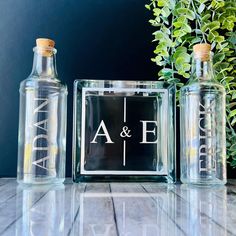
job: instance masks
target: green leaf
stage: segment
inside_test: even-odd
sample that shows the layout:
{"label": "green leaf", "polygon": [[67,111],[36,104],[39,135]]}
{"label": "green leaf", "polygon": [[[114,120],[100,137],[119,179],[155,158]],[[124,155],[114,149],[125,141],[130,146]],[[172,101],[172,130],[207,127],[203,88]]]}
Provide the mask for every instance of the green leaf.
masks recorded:
{"label": "green leaf", "polygon": [[153,11],[153,15],[155,16],[159,16],[161,14],[161,10],[158,8],[154,8]]}
{"label": "green leaf", "polygon": [[215,40],[217,43],[221,43],[225,41],[225,37],[223,36],[217,36],[216,35]]}
{"label": "green leaf", "polygon": [[194,11],[191,10],[186,8],[179,8],[178,10],[177,8],[177,13],[180,15],[184,14],[189,20],[194,20],[195,19],[195,15]]}
{"label": "green leaf", "polygon": [[180,29],[181,30],[174,30],[173,35],[175,37],[181,37],[185,35],[187,33],[185,31]]}
{"label": "green leaf", "polygon": [[224,81],[228,83],[231,81],[234,81],[234,77],[230,76],[224,76],[221,80],[222,83]]}
{"label": "green leaf", "polygon": [[229,85],[231,87],[236,87],[236,82],[230,82]]}
{"label": "green leaf", "polygon": [[229,62],[236,60],[236,57],[232,57],[228,59],[228,63]]}
{"label": "green leaf", "polygon": [[158,22],[155,20],[149,20],[149,23],[154,26],[158,26]]}
{"label": "green leaf", "polygon": [[174,72],[175,71],[169,68],[163,68],[161,71],[161,75],[168,76],[172,75]]}
{"label": "green leaf", "polygon": [[189,33],[193,32],[192,31],[192,30],[190,26],[186,24],[182,29],[186,32]]}
{"label": "green leaf", "polygon": [[211,16],[211,14],[207,14],[203,16],[201,20],[204,22],[206,22]]}
{"label": "green leaf", "polygon": [[232,100],[236,99],[236,93],[235,91],[232,95]]}
{"label": "green leaf", "polygon": [[230,147],[230,151],[236,151],[236,144],[234,144]]}
{"label": "green leaf", "polygon": [[230,108],[231,108],[235,106],[236,106],[236,102],[233,102],[226,105]]}
{"label": "green leaf", "polygon": [[183,72],[188,71],[189,71],[191,66],[192,65],[188,64],[190,60],[190,55],[186,53],[183,53],[176,59],[175,64],[177,70],[182,70]]}
{"label": "green leaf", "polygon": [[216,62],[220,62],[224,60],[225,58],[225,54],[223,53],[218,53],[214,55],[214,61]]}
{"label": "green leaf", "polygon": [[202,29],[203,32],[207,32],[208,30],[212,32],[213,31],[220,28],[220,23],[218,21],[215,21],[208,23],[203,26]]}
{"label": "green leaf", "polygon": [[229,29],[227,30],[232,31],[234,27],[234,23],[236,22],[236,16],[232,15],[229,16],[225,18],[224,19],[222,25],[223,27],[221,28],[225,29]]}
{"label": "green leaf", "polygon": [[[234,151],[231,153],[229,154],[234,157],[235,158],[235,157],[236,155],[236,151]],[[236,159],[235,159],[233,160],[236,160]]]}
{"label": "green leaf", "polygon": [[203,3],[201,3],[198,9],[198,13],[201,14],[205,8],[205,4]]}
{"label": "green leaf", "polygon": [[207,39],[211,42],[215,41],[216,37],[220,34],[218,32],[214,31],[210,31],[208,36]]}
{"label": "green leaf", "polygon": [[193,45],[197,43],[201,42],[201,38],[196,37],[192,40],[191,41],[191,45]]}
{"label": "green leaf", "polygon": [[155,39],[161,40],[165,38],[165,36],[163,32],[159,30],[159,31],[154,32],[153,34],[155,35]]}
{"label": "green leaf", "polygon": [[231,122],[231,124],[232,126],[236,124],[236,118],[235,116]]}
{"label": "green leaf", "polygon": [[183,77],[186,78],[190,78],[190,74],[188,73],[183,73]]}
{"label": "green leaf", "polygon": [[204,3],[208,1],[209,0],[199,0],[200,3]]}
{"label": "green leaf", "polygon": [[184,86],[184,83],[176,83],[177,88],[178,87],[180,87]]}
{"label": "green leaf", "polygon": [[174,59],[176,59],[182,54],[187,52],[187,48],[182,46],[178,46],[180,47],[177,47],[175,52],[173,56]]}
{"label": "green leaf", "polygon": [[202,31],[198,29],[196,29],[193,31],[197,34],[202,34]]}
{"label": "green leaf", "polygon": [[158,7],[164,7],[167,3],[167,1],[163,0],[158,0],[157,3],[158,3]]}
{"label": "green leaf", "polygon": [[170,29],[164,26],[162,27],[162,31],[164,34],[168,34],[168,36],[171,32]]}
{"label": "green leaf", "polygon": [[191,65],[187,63],[184,63],[183,66],[183,70],[185,71],[189,71],[191,69]]}
{"label": "green leaf", "polygon": [[161,12],[164,17],[168,17],[170,14],[171,13],[168,7],[163,7]]}
{"label": "green leaf", "polygon": [[152,63],[153,62],[156,62],[156,59],[155,58],[151,58]]}
{"label": "green leaf", "polygon": [[234,110],[229,113],[229,118],[234,117],[236,114],[236,110]]}
{"label": "green leaf", "polygon": [[151,9],[150,5],[147,4],[145,5],[146,9],[151,10]]}

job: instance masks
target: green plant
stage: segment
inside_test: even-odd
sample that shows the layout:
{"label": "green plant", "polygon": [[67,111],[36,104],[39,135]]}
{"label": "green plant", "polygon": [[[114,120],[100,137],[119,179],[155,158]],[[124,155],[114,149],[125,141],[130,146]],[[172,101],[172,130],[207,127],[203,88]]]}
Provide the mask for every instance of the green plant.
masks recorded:
{"label": "green plant", "polygon": [[150,0],[149,4],[145,5],[148,10],[152,11],[153,17],[149,22],[156,28],[153,41],[156,46],[154,51],[155,57],[150,59],[159,66],[159,71],[158,76],[159,80],[163,80],[176,83],[178,89],[185,84],[190,76],[190,61],[193,45],[200,42],[206,42],[211,43],[214,54],[214,68],[216,72],[217,80],[222,83],[225,87],[227,94],[226,102],[227,106],[226,110],[227,114],[227,156],[231,166],[236,167],[236,134],[235,130],[236,126],[236,39],[235,27],[236,17],[236,4],[235,0]]}

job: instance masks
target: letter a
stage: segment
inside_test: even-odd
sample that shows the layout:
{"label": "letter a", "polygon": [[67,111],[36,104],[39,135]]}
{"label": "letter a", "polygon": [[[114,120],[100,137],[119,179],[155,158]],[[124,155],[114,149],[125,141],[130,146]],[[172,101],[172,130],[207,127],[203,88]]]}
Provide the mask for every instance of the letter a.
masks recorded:
{"label": "letter a", "polygon": [[[98,128],[94,138],[91,143],[97,143],[96,140],[97,136],[105,136],[107,140],[106,143],[114,143],[111,139],[108,132],[106,127],[104,121],[102,120]],[[99,133],[99,132],[101,128],[103,129],[103,133]]]}

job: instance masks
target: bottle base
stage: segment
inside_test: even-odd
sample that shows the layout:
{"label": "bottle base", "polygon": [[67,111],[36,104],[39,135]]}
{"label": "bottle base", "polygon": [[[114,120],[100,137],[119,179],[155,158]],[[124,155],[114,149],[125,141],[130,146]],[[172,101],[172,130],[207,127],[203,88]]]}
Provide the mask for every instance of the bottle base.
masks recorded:
{"label": "bottle base", "polygon": [[22,179],[17,179],[18,184],[27,186],[36,185],[40,186],[43,185],[58,185],[63,184],[63,183],[65,180],[65,178],[46,177],[33,177],[27,176]]}
{"label": "bottle base", "polygon": [[73,178],[73,182],[77,183],[84,182],[152,182],[167,183],[171,184],[175,183],[175,179],[174,177],[166,176],[117,176],[113,175],[108,176],[102,175],[92,176],[86,175],[88,176],[82,175],[77,175],[77,176]]}
{"label": "bottle base", "polygon": [[199,186],[217,186],[224,185],[228,182],[226,180],[214,179],[185,179],[181,178],[181,182],[184,184]]}

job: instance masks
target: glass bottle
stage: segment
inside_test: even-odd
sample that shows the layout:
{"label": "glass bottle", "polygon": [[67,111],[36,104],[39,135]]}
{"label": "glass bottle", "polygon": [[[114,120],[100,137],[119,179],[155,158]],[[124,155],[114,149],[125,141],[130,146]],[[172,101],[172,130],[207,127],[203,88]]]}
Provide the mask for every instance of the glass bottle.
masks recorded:
{"label": "glass bottle", "polygon": [[66,123],[67,101],[67,87],[61,83],[58,77],[56,67],[56,58],[55,56],[57,51],[54,47],[54,41],[47,39],[36,39],[37,46],[33,49],[34,53],[33,69],[29,77],[20,83],[20,102],[19,125],[17,181],[24,184],[38,184],[61,183],[64,181],[65,175],[66,137]]}
{"label": "glass bottle", "polygon": [[226,145],[225,122],[225,89],[220,83],[216,81],[212,65],[212,59],[211,46],[208,44],[198,44],[193,47],[193,62],[191,79],[188,84],[181,89],[180,94],[180,109],[181,151],[181,180],[183,183],[204,185],[226,184]]}

